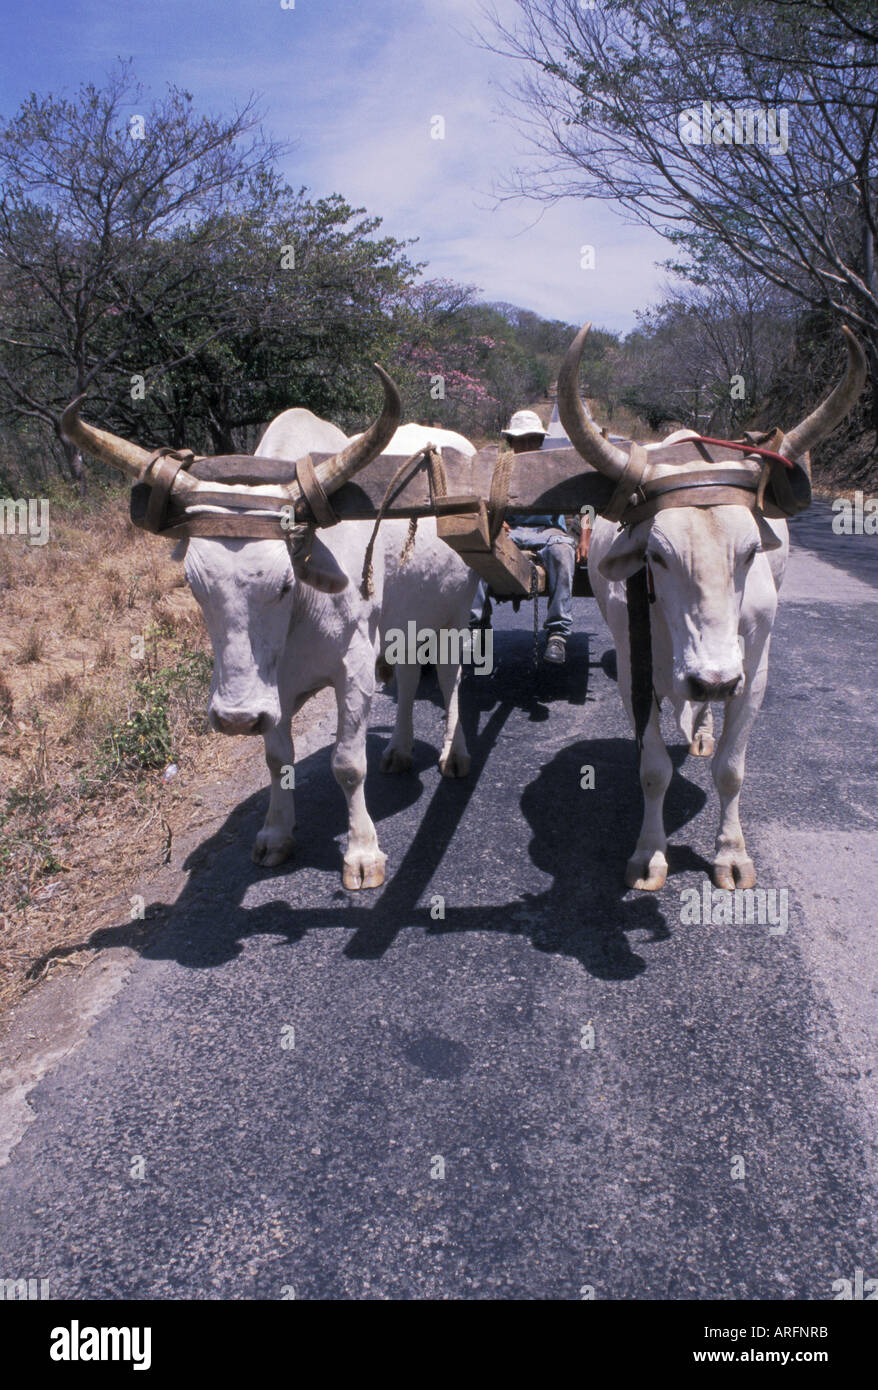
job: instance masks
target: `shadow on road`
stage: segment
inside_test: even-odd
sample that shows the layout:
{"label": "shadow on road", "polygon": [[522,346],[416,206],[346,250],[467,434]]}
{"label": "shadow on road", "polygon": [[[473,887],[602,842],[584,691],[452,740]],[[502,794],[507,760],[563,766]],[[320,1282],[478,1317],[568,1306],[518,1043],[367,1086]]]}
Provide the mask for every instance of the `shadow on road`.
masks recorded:
{"label": "shadow on road", "polygon": [[[402,930],[416,927],[437,935],[494,931],[526,937],[535,949],[569,956],[596,978],[621,981],[636,977],[646,965],[627,938],[644,932],[646,941],[663,941],[671,935],[657,896],[628,897],[624,884],[625,863],[639,832],[641,801],[633,739],[581,739],[561,749],[520,792],[504,763],[497,764],[496,796],[483,812],[485,843],[496,845],[496,896],[501,898],[509,867],[503,863],[504,820],[523,814],[532,832],[528,850],[533,866],[553,881],[547,890],[491,905],[446,906],[443,921],[431,918],[430,898],[456,879],[448,860],[454,838],[513,713],[542,722],[555,700],[585,706],[590,668],[588,638],[580,634],[572,640],[568,670],[532,669],[530,634],[517,631],[502,634],[499,663],[492,677],[467,676],[462,695],[462,716],[472,760],[470,777],[455,782],[440,778],[398,865],[382,889],[352,894],[337,886],[330,902],[315,906],[295,904],[296,875],[310,868],[340,875],[339,837],[346,832],[345,804],[331,774],[326,747],[297,764],[297,815],[300,828],[295,860],[272,871],[255,867],[249,860],[249,847],[263,819],[268,791],[249,796],[184,862],[191,878],[175,903],[170,921],[143,942],[142,923],[126,923],[95,931],[84,945],[96,950],[130,944],[152,959],[171,959],[191,968],[211,968],[239,955],[242,941],[258,933],[286,936],[293,945],[309,931],[342,926],[353,932],[344,950],[349,958],[366,961],[381,958]],[[369,733],[367,791],[369,811],[378,826],[414,806],[426,794],[422,774],[435,765],[436,748],[416,741],[413,774],[399,777],[382,776],[378,765],[387,740],[379,728]],[[670,836],[700,811],[706,794],[678,773],[686,749],[670,750],[676,768],[666,800],[666,825]],[[671,874],[710,866],[683,847],[670,853]],[[275,879],[279,896],[259,905],[245,905],[250,888]],[[582,789],[579,778],[584,764],[594,767],[596,788],[614,787],[610,798]],[[424,680],[420,698],[438,701],[438,689]]]}

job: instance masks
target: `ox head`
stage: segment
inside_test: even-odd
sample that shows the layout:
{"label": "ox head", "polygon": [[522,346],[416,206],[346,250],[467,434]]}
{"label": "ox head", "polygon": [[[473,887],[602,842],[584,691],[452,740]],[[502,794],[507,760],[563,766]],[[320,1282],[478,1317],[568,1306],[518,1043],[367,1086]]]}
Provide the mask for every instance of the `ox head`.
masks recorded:
{"label": "ox head", "polygon": [[329,551],[308,528],[294,528],[288,545],[281,539],[223,539],[194,536],[179,544],[173,558],[183,559],[187,583],[200,606],[212,644],[214,663],[208,710],[209,723],[216,731],[231,735],[263,735],[281,722],[279,671],[294,617],[299,588],[338,594],[349,582]]}
{"label": "ox head", "polygon": [[[740,694],[745,686],[741,643],[751,628],[772,627],[778,597],[766,552],[782,544],[763,516],[746,505],[687,505],[664,509],[620,532],[599,561],[600,572],[610,580],[626,580],[646,565],[655,598],[670,637],[675,704],[725,699]],[[567,434],[582,458],[632,494],[638,486],[672,475],[684,484],[686,472],[705,469],[702,458],[688,464],[649,462],[648,454],[635,461],[600,434],[585,410],[578,390],[578,371],[587,325],[576,337],[565,358],[558,384],[559,414]],[[829,433],[851,409],[864,387],[866,367],[863,351],[853,334],[844,328],[848,353],[847,373],[826,400],[784,437],[777,451],[785,458],[801,463],[810,474],[808,451]],[[759,477],[760,463],[743,464]]]}
{"label": "ox head", "polygon": [[[283,536],[262,539],[193,535],[178,544],[173,558],[184,560],[187,581],[202,610],[213,648],[214,666],[208,717],[213,728],[227,734],[264,734],[281,721],[278,672],[292,622],[297,587],[338,595],[349,580],[311,525],[296,525]],[[277,516],[277,512],[234,509],[234,493],[277,496],[279,491],[292,507],[303,499],[291,459],[288,479],[278,482],[276,462],[253,457],[237,474],[218,473],[211,459],[198,459],[190,470],[179,472],[172,489],[185,503],[187,520],[209,515],[240,517]],[[402,409],[398,391],[390,377],[376,365],[385,393],[381,415],[364,434],[314,468],[325,494],[331,494],[383,452],[399,424]],[[62,416],[64,438],[136,481],[150,481],[145,470],[153,456],[146,450],[80,420],[76,400]],[[217,505],[217,494],[229,493],[229,506]],[[210,502],[200,502],[199,495],[210,492]]]}

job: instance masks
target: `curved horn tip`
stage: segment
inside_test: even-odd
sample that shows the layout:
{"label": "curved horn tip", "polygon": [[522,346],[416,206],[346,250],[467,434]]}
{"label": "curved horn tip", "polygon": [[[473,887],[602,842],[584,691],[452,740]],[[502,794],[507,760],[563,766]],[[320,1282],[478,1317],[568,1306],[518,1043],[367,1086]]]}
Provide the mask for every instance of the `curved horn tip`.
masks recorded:
{"label": "curved horn tip", "polygon": [[568,373],[578,376],[578,372],[585,341],[592,325],[590,320],[579,329],[566,351],[559,373],[559,380],[566,378]]}
{"label": "curved horn tip", "polygon": [[396,408],[401,411],[401,400],[398,388],[392,377],[389,374],[379,363],[372,363],[373,369],[385,388],[385,392],[391,400]]}
{"label": "curved horn tip", "polygon": [[592,324],[590,320],[580,328],[574,337],[568,349],[568,354],[572,355],[574,351],[581,352],[585,339],[590,331]]}
{"label": "curved horn tip", "polygon": [[590,331],[593,323],[589,321],[581,327],[574,340],[574,342],[581,347]]}
{"label": "curved horn tip", "polygon": [[62,413],[60,421],[60,431],[63,438],[69,442],[74,442],[69,437],[69,429],[75,426],[79,419],[79,407],[86,397],[86,393],[82,393],[70,402]]}
{"label": "curved horn tip", "polygon": [[633,471],[629,457],[603,436],[589,416],[581,398],[579,384],[579,372],[584,342],[591,327],[590,321],[577,332],[565,355],[558,375],[557,402],[560,419],[572,444],[584,461],[615,481],[629,476],[633,489],[639,482],[645,466],[641,464]]}
{"label": "curved horn tip", "polygon": [[859,339],[848,325],[842,324],[841,328],[845,338],[850,360],[856,363],[857,368],[866,374],[867,370],[867,364],[865,352]]}
{"label": "curved horn tip", "polygon": [[380,364],[374,363],[373,367],[383,386],[384,400],[380,415],[356,441],[330,459],[317,466],[315,473],[328,494],[341,486],[380,454],[390,441],[399,426],[402,409],[400,393],[394,381]]}
{"label": "curved horn tip", "polygon": [[858,338],[846,324],[841,327],[847,349],[848,360],[844,376],[825,399],[802,421],[785,434],[778,450],[787,459],[802,459],[829,435],[852,410],[862,393],[868,374],[868,365],[864,350]]}

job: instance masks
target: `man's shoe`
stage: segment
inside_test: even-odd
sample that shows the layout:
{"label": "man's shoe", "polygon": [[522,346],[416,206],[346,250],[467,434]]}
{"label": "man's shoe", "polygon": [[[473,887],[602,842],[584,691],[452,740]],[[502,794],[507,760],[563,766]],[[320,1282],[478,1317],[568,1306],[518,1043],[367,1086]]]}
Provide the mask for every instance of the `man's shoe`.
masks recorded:
{"label": "man's shoe", "polygon": [[553,635],[549,637],[543,657],[544,662],[558,664],[563,664],[566,660],[566,639],[558,635]]}

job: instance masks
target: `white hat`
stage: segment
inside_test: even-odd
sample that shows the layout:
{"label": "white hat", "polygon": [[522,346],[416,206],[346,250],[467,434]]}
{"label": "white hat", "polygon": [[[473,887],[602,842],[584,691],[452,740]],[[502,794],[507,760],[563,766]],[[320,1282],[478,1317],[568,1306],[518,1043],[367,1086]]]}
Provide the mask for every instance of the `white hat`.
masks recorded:
{"label": "white hat", "polygon": [[518,437],[537,434],[545,436],[546,432],[537,414],[533,411],[522,410],[513,414],[507,427],[501,434],[510,437]]}

